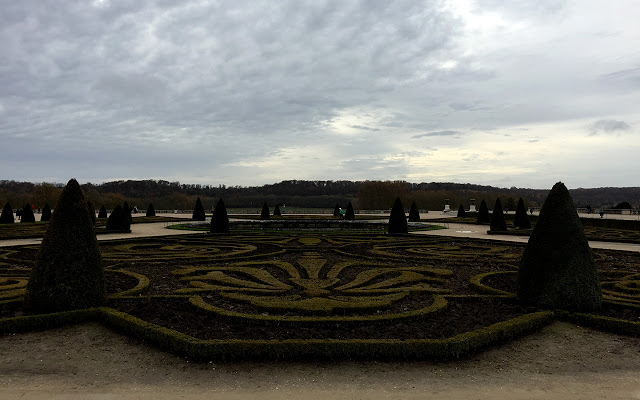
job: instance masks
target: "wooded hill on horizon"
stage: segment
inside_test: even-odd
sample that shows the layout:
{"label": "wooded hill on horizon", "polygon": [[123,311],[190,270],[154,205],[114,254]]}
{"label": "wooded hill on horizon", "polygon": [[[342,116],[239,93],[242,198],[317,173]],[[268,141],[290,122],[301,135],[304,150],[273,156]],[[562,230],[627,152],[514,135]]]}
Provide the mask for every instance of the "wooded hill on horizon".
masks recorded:
{"label": "wooded hill on horizon", "polygon": [[[104,205],[108,210],[125,201],[144,210],[151,202],[157,210],[192,209],[196,199],[200,197],[205,210],[209,210],[222,197],[229,208],[260,208],[265,201],[271,208],[278,204],[289,207],[324,208],[333,209],[336,203],[345,208],[350,200],[356,209],[389,209],[396,197],[400,197],[406,209],[414,201],[421,210],[443,210],[446,198],[453,209],[457,209],[461,203],[467,210],[471,199],[475,199],[477,206],[484,199],[491,209],[497,197],[505,209],[515,210],[519,196],[523,198],[527,207],[540,207],[550,190],[521,188],[501,188],[484,185],[434,182],[428,183],[412,183],[404,181],[356,181],[340,180],[334,181],[288,180],[273,184],[249,187],[237,186],[189,184],[159,180],[120,180],[97,184],[87,183],[80,185],[88,199],[98,208]],[[64,183],[37,183],[0,180],[0,205],[9,202],[14,209],[21,207],[28,202],[41,209],[47,203],[54,208]],[[577,207],[612,208],[625,202],[634,208],[640,208],[640,187],[571,189],[570,193]]]}

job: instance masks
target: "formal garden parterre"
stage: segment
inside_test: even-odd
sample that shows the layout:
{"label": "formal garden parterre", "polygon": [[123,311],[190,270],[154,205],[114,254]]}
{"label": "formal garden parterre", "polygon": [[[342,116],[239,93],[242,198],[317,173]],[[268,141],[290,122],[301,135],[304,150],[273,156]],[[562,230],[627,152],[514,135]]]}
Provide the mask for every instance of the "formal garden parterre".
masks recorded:
{"label": "formal garden parterre", "polygon": [[0,249],[0,331],[7,332],[41,329],[66,323],[99,320],[122,331],[177,352],[201,359],[392,358],[446,359],[454,358],[539,328],[557,317],[636,336],[640,331],[640,254],[594,249],[594,254],[603,291],[603,307],[594,313],[555,312],[519,306],[515,296],[518,264],[524,249],[524,245],[467,239],[352,232],[246,232],[232,235],[201,235],[101,242],[100,246],[108,297],[105,307],[58,313],[25,316],[22,307],[25,289],[39,246],[26,246]]}

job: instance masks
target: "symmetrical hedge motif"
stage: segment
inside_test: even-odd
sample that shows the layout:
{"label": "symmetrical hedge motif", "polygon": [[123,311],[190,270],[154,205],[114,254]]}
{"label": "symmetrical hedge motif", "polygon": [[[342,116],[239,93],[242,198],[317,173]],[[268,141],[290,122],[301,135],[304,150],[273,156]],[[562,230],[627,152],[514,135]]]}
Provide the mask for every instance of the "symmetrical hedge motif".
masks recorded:
{"label": "symmetrical hedge motif", "polygon": [[[60,313],[61,321],[98,320],[149,341],[196,358],[234,359],[357,358],[406,358],[451,359],[538,328],[553,319],[553,313],[521,309],[515,303],[516,268],[523,249],[523,245],[436,237],[403,237],[363,233],[255,233],[238,235],[200,235],[143,239],[101,243],[109,297],[108,307],[74,314]],[[631,333],[640,311],[640,255],[609,251],[596,251],[606,303],[619,310],[600,316],[581,316],[599,327],[607,326]],[[56,326],[58,317],[41,316],[10,318],[11,306],[20,303],[37,245],[18,248],[0,248],[0,331],[15,331]],[[449,325],[461,325],[457,330],[447,330]],[[466,326],[460,321],[477,317]],[[629,313],[629,320],[619,319]]]}

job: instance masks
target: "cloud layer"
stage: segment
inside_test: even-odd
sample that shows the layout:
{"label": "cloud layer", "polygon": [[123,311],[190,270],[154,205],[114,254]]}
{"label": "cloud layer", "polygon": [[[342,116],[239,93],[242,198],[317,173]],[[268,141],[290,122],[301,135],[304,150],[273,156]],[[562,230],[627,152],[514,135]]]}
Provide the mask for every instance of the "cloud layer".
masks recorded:
{"label": "cloud layer", "polygon": [[[0,161],[3,179],[65,182],[71,177],[94,182],[119,178],[155,178],[197,183],[253,185],[288,179],[394,179],[466,182],[507,186],[549,187],[559,179],[571,186],[637,186],[635,176],[620,174],[615,164],[625,162],[629,170],[638,170],[638,107],[640,96],[640,35],[634,3],[540,1],[533,5],[492,1],[258,1],[246,3],[187,1],[141,1],[45,2],[27,1],[4,4],[0,22],[0,131],[5,153]],[[607,155],[597,173],[591,173],[594,152]],[[601,141],[611,134],[629,136],[619,144]]]}

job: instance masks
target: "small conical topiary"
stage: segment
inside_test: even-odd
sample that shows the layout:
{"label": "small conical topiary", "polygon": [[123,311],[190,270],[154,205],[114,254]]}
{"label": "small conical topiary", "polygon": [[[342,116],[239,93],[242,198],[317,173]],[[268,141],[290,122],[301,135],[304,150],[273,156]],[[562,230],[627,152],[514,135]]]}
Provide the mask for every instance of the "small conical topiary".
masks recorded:
{"label": "small conical topiary", "polygon": [[518,300],[522,305],[585,312],[589,312],[599,308],[602,300],[602,293],[595,262],[574,203],[565,185],[558,181],[553,187],[545,200],[534,228],[519,264],[517,287]]}
{"label": "small conical topiary", "polygon": [[281,216],[281,211],[279,205],[280,204],[276,204],[275,208],[274,209],[273,215],[276,216]]}
{"label": "small conical topiary", "polygon": [[479,210],[478,211],[476,224],[483,224],[490,223],[491,220],[486,202],[482,200]]}
{"label": "small conical topiary", "polygon": [[150,203],[147,208],[146,212],[146,216],[149,217],[155,217],[156,215],[155,210],[152,204],[153,203]]}
{"label": "small conical topiary", "polygon": [[27,223],[36,222],[32,207],[28,202],[23,209],[21,218],[21,222]]}
{"label": "small conical topiary", "polygon": [[91,217],[92,223],[92,225],[95,226],[96,220],[96,214],[95,209],[93,205],[90,201],[87,201],[87,206]]}
{"label": "small conical topiary", "polygon": [[347,220],[355,220],[355,213],[351,202],[349,202],[346,210],[344,219]]}
{"label": "small conical topiary", "polygon": [[212,217],[210,228],[210,233],[229,233],[230,231],[229,220],[226,208],[222,198],[220,198],[214,210]]}
{"label": "small conical topiary", "polygon": [[397,234],[408,233],[408,226],[407,221],[402,203],[398,196],[395,201],[391,210],[388,227],[388,234]]}
{"label": "small conical topiary", "polygon": [[270,213],[269,208],[266,202],[263,205],[261,212],[261,219],[270,219]]}
{"label": "small conical topiary", "polygon": [[490,231],[507,231],[507,227],[500,199],[497,198],[491,218],[490,227]]}
{"label": "small conical topiary", "polygon": [[106,209],[104,205],[102,205],[98,213],[98,218],[107,218],[107,213]]}
{"label": "small conical topiary", "polygon": [[420,220],[420,216],[419,211],[415,202],[416,201],[413,201],[410,208],[409,215],[409,222],[419,222]]}
{"label": "small conical topiary", "polygon": [[3,209],[2,213],[0,215],[0,224],[3,224],[14,223],[14,216],[12,207],[11,207],[9,202],[6,202]]}
{"label": "small conical topiary", "polygon": [[129,219],[126,214],[123,207],[118,204],[112,211],[107,221],[106,228],[108,230],[122,232],[131,232]]}
{"label": "small conical topiary", "polygon": [[204,221],[206,218],[205,212],[203,206],[199,197],[198,197],[195,203],[195,204],[192,216],[192,220],[199,221]]}
{"label": "small conical topiary", "polygon": [[129,202],[125,201],[122,207],[125,216],[128,220],[130,225],[132,223],[132,219],[131,208],[128,203]]}
{"label": "small conical topiary", "polygon": [[75,179],[71,179],[60,195],[53,216],[45,233],[26,289],[25,308],[37,313],[44,313],[101,306],[106,302],[105,283],[100,251],[89,213],[86,200],[79,185]]}
{"label": "small conical topiary", "polygon": [[51,219],[52,215],[51,209],[48,203],[46,203],[42,210],[41,215],[41,221],[48,221]]}
{"label": "small conical topiary", "polygon": [[524,203],[524,199],[520,197],[517,205],[514,223],[515,226],[521,229],[527,229],[531,228],[531,224],[528,217]]}
{"label": "small conical topiary", "polygon": [[460,218],[465,218],[466,216],[465,210],[463,204],[460,204],[460,205],[457,212],[457,217]]}
{"label": "small conical topiary", "polygon": [[340,217],[340,208],[338,203],[337,202],[334,208],[333,215],[335,217]]}

